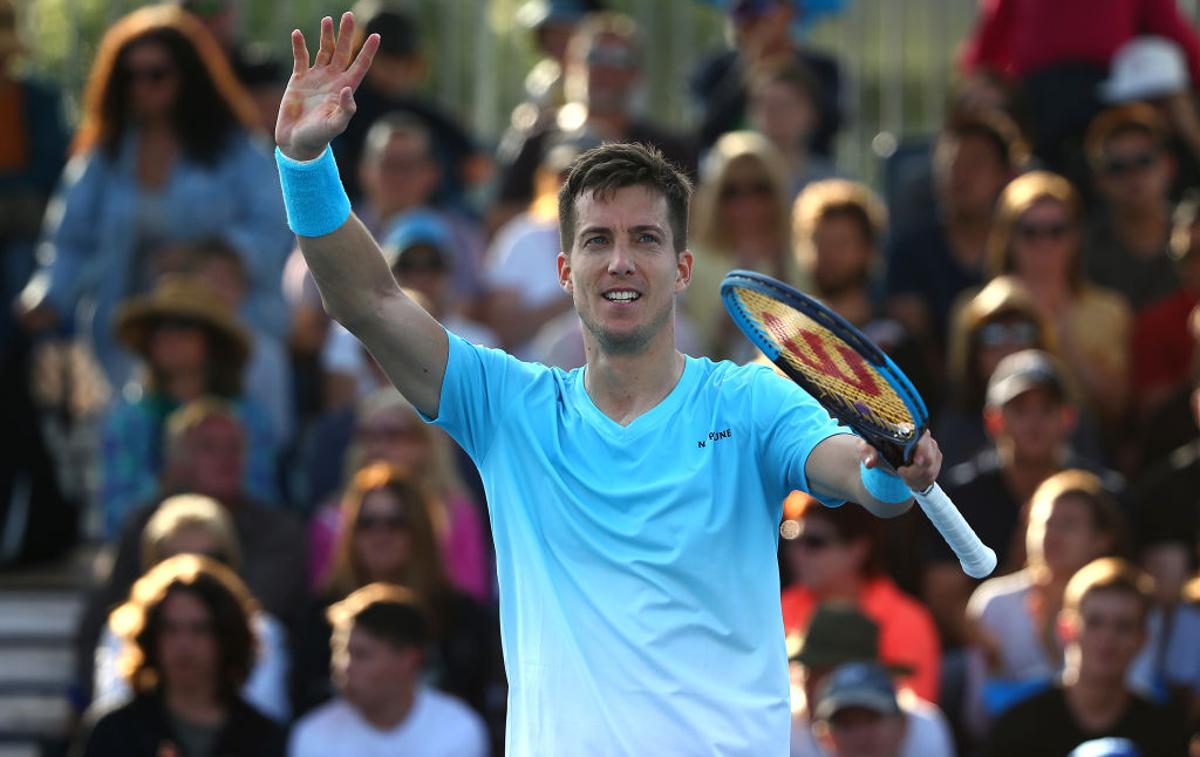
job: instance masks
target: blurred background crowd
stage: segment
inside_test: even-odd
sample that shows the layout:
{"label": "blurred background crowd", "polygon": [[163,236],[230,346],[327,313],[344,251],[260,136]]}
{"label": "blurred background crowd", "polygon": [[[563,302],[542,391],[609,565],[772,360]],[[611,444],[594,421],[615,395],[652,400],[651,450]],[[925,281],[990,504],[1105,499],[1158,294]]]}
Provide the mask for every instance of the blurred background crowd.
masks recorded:
{"label": "blurred background crowd", "polygon": [[[1200,47],[1194,3],[1168,0],[772,0],[363,2],[355,7],[362,32],[382,34],[381,50],[356,96],[357,113],[333,150],[356,211],[375,235],[398,282],[455,333],[566,370],[584,362],[578,320],[557,281],[557,191],[574,156],[607,140],[652,143],[693,178],[694,282],[679,300],[678,329],[685,353],[744,362],[757,357],[722,311],[716,285],[734,267],[769,273],[819,297],[880,344],[918,385],[946,458],[941,483],[1001,562],[994,578],[971,581],[918,512],[880,522],[853,504],[831,510],[796,492],[784,504],[780,535],[781,602],[794,681],[792,755],[1173,755],[1200,754],[1200,204]],[[81,22],[78,3],[0,0],[0,592],[36,569],[80,563],[61,718],[29,748],[13,681],[0,682],[0,747],[93,755],[500,754],[506,696],[487,508],[479,480],[466,456],[393,390],[354,336],[329,318],[287,226],[270,148],[274,119],[290,68],[285,31],[342,9],[219,0],[110,4]],[[0,660],[35,659],[34,625],[0,621]],[[495,83],[516,58],[524,64],[512,87]],[[56,50],[38,50],[48,24],[59,24]],[[35,614],[19,590],[5,611]],[[926,61],[913,94],[911,60]]]}

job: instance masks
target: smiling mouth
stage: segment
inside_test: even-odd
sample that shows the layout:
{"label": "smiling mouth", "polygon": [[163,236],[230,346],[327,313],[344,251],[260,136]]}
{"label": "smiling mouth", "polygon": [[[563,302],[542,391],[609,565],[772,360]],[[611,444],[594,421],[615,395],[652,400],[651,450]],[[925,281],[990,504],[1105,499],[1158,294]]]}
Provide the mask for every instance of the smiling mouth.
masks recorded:
{"label": "smiling mouth", "polygon": [[635,301],[641,298],[641,294],[637,292],[629,290],[619,290],[604,293],[602,297],[611,302],[626,303]]}

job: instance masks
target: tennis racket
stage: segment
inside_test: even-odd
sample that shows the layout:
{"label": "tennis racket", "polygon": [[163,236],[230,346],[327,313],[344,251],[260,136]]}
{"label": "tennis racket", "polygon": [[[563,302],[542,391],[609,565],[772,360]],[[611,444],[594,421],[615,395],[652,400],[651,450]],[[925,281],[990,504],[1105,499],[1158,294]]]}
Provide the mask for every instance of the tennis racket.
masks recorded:
{"label": "tennis racket", "polygon": [[[909,381],[888,356],[847,321],[811,297],[769,277],[741,270],[728,273],[720,288],[723,303],[736,324],[761,351],[836,418],[873,446],[894,469],[910,464],[917,443],[928,426],[928,413],[922,400]],[[965,573],[978,579],[989,575],[997,565],[994,552],[983,544],[936,481],[924,492],[913,492],[917,502],[956,554]]]}

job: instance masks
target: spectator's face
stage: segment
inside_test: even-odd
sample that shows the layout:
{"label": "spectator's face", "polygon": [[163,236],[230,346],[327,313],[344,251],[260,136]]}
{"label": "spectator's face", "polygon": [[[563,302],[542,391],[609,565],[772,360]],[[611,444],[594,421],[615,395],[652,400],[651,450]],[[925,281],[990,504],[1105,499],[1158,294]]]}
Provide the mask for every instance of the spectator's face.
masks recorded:
{"label": "spectator's face", "polygon": [[357,440],[362,447],[365,463],[385,462],[410,470],[419,470],[430,464],[431,450],[429,430],[408,414],[398,410],[381,410],[360,421],[356,433]]}
{"label": "spectator's face", "polygon": [[832,524],[819,516],[808,516],[800,519],[798,536],[786,541],[786,557],[794,577],[805,587],[819,593],[845,583],[847,579],[857,576],[865,556],[865,546],[858,540],[849,542],[843,541]]}
{"label": "spectator's face", "polygon": [[355,526],[354,547],[368,582],[385,580],[395,581],[402,575],[411,551],[409,517],[405,506],[391,490],[382,489],[369,492],[364,498]]}
{"label": "spectator's face", "polygon": [[414,686],[419,666],[419,653],[413,649],[400,650],[363,629],[353,628],[348,637],[345,654],[335,657],[345,669],[337,671],[343,694],[349,703],[361,711],[373,711],[402,696]]}
{"label": "spectator's face", "polygon": [[191,591],[176,589],[168,594],[162,605],[160,627],[157,642],[157,653],[160,671],[168,689],[178,691],[212,690],[215,686],[219,663],[219,647],[213,631],[211,615],[206,605]]}
{"label": "spectator's face", "polygon": [[1108,140],[1104,152],[1104,156],[1097,167],[1098,187],[1111,204],[1118,208],[1138,209],[1159,206],[1166,202],[1173,177],[1172,163],[1166,151],[1149,135],[1139,131],[1128,131],[1117,135]]}
{"label": "spectator's face", "polygon": [[583,50],[581,59],[572,62],[571,70],[567,76],[569,100],[586,104],[589,112],[598,114],[625,113],[628,109],[638,78],[637,52],[627,39],[611,34],[602,34],[597,36],[589,47]]}
{"label": "spectator's face", "polygon": [[869,709],[858,707],[845,707],[833,715],[826,727],[820,729],[822,743],[833,757],[895,757],[899,754],[905,731],[905,721],[903,715],[885,715]]}
{"label": "spectator's face", "polygon": [[778,224],[779,202],[775,195],[776,189],[765,169],[756,159],[742,158],[734,161],[727,170],[718,191],[719,211],[729,239],[736,241],[742,235],[760,236],[764,228],[775,228]]}
{"label": "spectator's face", "polygon": [[198,276],[205,281],[224,304],[232,311],[236,313],[245,296],[246,290],[245,272],[237,261],[219,257],[214,257],[206,261],[197,272]]}
{"label": "spectator's face", "polygon": [[1169,606],[1177,602],[1186,583],[1191,577],[1192,571],[1191,567],[1192,557],[1187,543],[1183,539],[1184,535],[1180,535],[1180,541],[1165,541],[1149,545],[1141,550],[1140,559],[1141,566],[1154,580],[1156,603],[1165,606]]}
{"label": "spectator's face", "polygon": [[1043,199],[1035,203],[1021,214],[1013,226],[1011,244],[1015,276],[1027,282],[1050,282],[1064,287],[1069,285],[1071,278],[1071,266],[1078,251],[1079,239],[1077,224],[1069,209],[1063,203],[1050,199]]}
{"label": "spectator's face", "polygon": [[1027,551],[1031,562],[1042,561],[1056,577],[1066,579],[1092,560],[1103,555],[1111,546],[1111,539],[1096,527],[1087,500],[1079,495],[1066,494],[1049,502],[1038,501],[1032,509],[1027,532]]}
{"label": "spectator's face", "polygon": [[406,250],[394,266],[393,271],[398,283],[403,287],[417,291],[428,299],[434,309],[440,311],[448,298],[451,281],[451,273],[446,254],[431,246],[422,244]]}
{"label": "spectator's face", "polygon": [[240,494],[244,460],[244,436],[241,427],[232,419],[221,416],[214,416],[204,421],[186,433],[181,451],[185,482],[177,482],[196,492],[213,498],[224,503],[236,502]]}
{"label": "spectator's face", "polygon": [[938,143],[935,159],[936,174],[941,190],[942,200],[950,207],[965,214],[974,215],[990,214],[999,196],[1009,179],[1010,171],[1002,156],[998,153],[995,144],[983,135],[967,134],[945,139]]}
{"label": "spectator's face", "polygon": [[793,8],[791,2],[781,2],[777,0],[740,0],[733,6],[731,19],[736,47],[750,61],[759,61],[775,51],[786,48],[791,42],[791,26],[793,18]]}
{"label": "spectator's face", "polygon": [[770,81],[759,85],[752,90],[748,110],[753,128],[763,134],[777,147],[786,153],[799,149],[807,149],[812,134],[817,125],[817,109],[809,94],[793,84],[782,81]]}
{"label": "spectator's face", "polygon": [[570,296],[587,333],[605,353],[616,354],[642,353],[672,325],[675,295],[685,289],[691,277],[692,255],[687,250],[676,254],[665,196],[641,185],[620,188],[606,198],[587,193],[576,199],[575,235],[569,255],[560,254],[558,261],[560,284]]}
{"label": "spectator's face", "polygon": [[158,42],[144,41],[135,44],[126,50],[116,75],[123,77],[128,90],[128,102],[133,116],[141,121],[164,118],[168,115],[178,95],[180,83],[180,74],[168,48]]}
{"label": "spectator's face", "polygon": [[983,324],[976,331],[974,335],[977,375],[986,381],[1003,358],[1022,350],[1033,348],[1037,346],[1039,328],[1036,323],[1019,315],[1000,316]]}
{"label": "spectator's face", "polygon": [[205,329],[199,322],[185,318],[162,318],[152,329],[149,340],[148,351],[151,363],[158,371],[170,376],[200,373],[204,371],[208,356],[208,338]]}
{"label": "spectator's face", "polygon": [[404,131],[397,131],[392,134],[377,161],[364,161],[362,176],[365,192],[372,206],[386,218],[406,210],[429,204],[438,187],[440,175],[427,143],[420,135]]}
{"label": "spectator's face", "polygon": [[994,437],[998,436],[1011,444],[1018,462],[1044,464],[1054,460],[1068,439],[1073,428],[1073,417],[1068,407],[1050,390],[1043,388],[1032,388],[1010,400],[999,410],[999,426],[991,428]]}
{"label": "spectator's face", "polygon": [[812,276],[818,291],[827,296],[834,295],[865,285],[868,277],[868,270],[875,252],[874,248],[857,220],[846,214],[835,214],[826,217],[817,223],[812,235],[812,243],[814,254]]}
{"label": "spectator's face", "polygon": [[1075,637],[1074,644],[1078,646],[1081,674],[1086,672],[1088,680],[1103,679],[1116,682],[1123,681],[1132,662],[1141,649],[1146,639],[1145,624],[1142,605],[1136,596],[1126,591],[1101,589],[1089,592],[1081,602],[1078,613],[1066,623]]}

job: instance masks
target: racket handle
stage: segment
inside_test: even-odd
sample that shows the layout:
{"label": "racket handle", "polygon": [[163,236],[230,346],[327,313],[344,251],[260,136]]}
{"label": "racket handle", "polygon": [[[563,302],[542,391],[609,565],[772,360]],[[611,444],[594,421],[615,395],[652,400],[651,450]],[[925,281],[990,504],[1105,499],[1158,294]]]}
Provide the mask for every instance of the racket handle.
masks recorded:
{"label": "racket handle", "polygon": [[959,559],[964,572],[974,578],[981,579],[992,573],[996,566],[997,560],[995,553],[981,541],[940,486],[935,482],[925,493],[914,493],[916,500],[929,519],[941,534]]}

